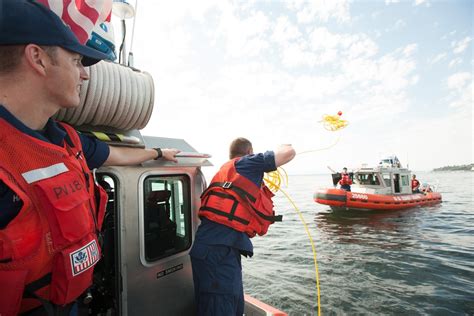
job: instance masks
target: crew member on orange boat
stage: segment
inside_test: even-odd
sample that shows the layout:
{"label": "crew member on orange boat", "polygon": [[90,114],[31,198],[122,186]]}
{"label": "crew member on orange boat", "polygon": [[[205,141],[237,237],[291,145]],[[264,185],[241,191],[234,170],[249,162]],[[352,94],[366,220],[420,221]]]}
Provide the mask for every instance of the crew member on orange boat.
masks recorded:
{"label": "crew member on orange boat", "polygon": [[345,166],[341,174],[341,180],[339,180],[340,188],[347,191],[351,191],[351,187],[352,181],[347,172],[347,168]]}
{"label": "crew member on orange boat", "polygon": [[420,193],[420,182],[416,179],[416,175],[414,173],[412,176],[411,185],[412,189],[412,193]]}

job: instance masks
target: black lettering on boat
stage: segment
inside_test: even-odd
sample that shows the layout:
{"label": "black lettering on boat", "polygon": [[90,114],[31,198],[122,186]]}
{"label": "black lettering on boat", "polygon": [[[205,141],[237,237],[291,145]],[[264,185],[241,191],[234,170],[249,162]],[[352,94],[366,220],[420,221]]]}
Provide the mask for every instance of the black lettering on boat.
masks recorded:
{"label": "black lettering on boat", "polygon": [[183,269],[183,264],[179,264],[179,265],[174,266],[164,270],[157,272],[156,278],[158,279],[165,276],[175,272],[179,270]]}

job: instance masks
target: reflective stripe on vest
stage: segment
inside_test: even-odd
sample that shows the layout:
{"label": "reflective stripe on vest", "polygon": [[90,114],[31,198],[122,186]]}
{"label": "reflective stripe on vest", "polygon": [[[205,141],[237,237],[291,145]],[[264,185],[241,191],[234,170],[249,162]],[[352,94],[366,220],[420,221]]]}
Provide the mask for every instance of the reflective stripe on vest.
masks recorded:
{"label": "reflective stripe on vest", "polygon": [[51,178],[65,172],[70,171],[64,163],[58,163],[47,167],[41,168],[22,173],[22,175],[26,182],[29,184],[42,180],[46,179]]}

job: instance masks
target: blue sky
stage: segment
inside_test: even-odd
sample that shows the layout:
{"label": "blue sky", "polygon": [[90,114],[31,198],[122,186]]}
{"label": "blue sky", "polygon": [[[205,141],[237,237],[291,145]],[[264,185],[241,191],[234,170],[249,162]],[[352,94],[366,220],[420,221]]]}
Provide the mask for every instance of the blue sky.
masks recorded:
{"label": "blue sky", "polygon": [[[199,150],[213,155],[212,161],[217,167],[226,161],[228,145],[233,138],[241,136],[252,140],[256,152],[271,149],[282,143],[292,143],[297,152],[324,148],[336,143],[330,149],[297,156],[285,169],[291,174],[305,174],[327,172],[327,166],[337,169],[375,163],[381,156],[395,154],[413,170],[428,170],[440,166],[471,163],[473,159],[473,1],[394,1],[239,1],[207,0],[203,1],[137,1],[137,12],[133,42],[127,43],[134,53],[135,67],[153,74],[156,89],[155,110],[143,134],[182,138]],[[339,110],[349,122],[348,127],[338,132],[327,132],[320,122],[324,114],[336,114]],[[130,19],[127,23],[130,35],[133,23]],[[115,25],[116,38],[120,36],[120,28]]]}

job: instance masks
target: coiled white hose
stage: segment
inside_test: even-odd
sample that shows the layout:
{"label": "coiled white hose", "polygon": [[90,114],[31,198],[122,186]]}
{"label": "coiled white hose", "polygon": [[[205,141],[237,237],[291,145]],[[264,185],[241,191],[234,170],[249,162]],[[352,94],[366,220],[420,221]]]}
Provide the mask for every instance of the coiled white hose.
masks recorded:
{"label": "coiled white hose", "polygon": [[141,129],[145,127],[151,116],[154,103],[154,84],[151,75],[123,65],[106,61],[102,61],[86,69],[89,75],[90,79],[84,82],[81,88],[80,97],[80,104],[77,108],[63,109],[56,114],[55,119],[68,123],[74,126],[88,125],[97,126],[104,126],[116,128],[125,131],[133,129]]}

